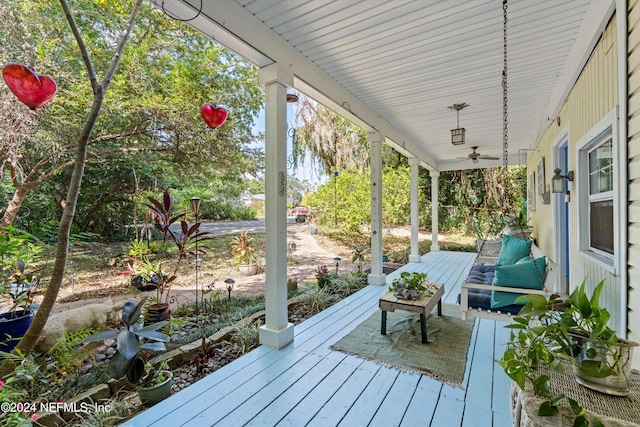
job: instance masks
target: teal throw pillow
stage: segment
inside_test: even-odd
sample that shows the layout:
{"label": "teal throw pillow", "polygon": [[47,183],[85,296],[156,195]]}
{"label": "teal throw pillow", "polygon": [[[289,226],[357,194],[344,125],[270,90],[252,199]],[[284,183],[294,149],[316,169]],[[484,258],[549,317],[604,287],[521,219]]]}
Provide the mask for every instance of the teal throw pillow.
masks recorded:
{"label": "teal throw pillow", "polygon": [[532,240],[524,240],[516,237],[505,235],[503,237],[501,249],[495,265],[513,265],[522,258],[528,256],[531,250]]}
{"label": "teal throw pillow", "polygon": [[[508,265],[496,266],[493,286],[500,287],[511,287],[518,288],[535,289],[539,290],[543,289],[543,282],[546,270],[546,257],[543,256],[534,260],[530,260],[513,265]],[[514,304],[515,299],[524,294],[519,294],[494,290],[491,294],[491,307],[494,309]]]}

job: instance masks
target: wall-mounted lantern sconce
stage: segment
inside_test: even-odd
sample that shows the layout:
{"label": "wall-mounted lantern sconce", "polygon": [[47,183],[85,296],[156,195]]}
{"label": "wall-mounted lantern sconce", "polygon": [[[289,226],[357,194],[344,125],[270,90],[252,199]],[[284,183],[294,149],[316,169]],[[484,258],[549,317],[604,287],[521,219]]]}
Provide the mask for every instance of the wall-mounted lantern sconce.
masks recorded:
{"label": "wall-mounted lantern sconce", "polygon": [[561,175],[561,169],[557,167],[554,171],[554,175],[552,178],[552,193],[565,193],[566,191],[565,183],[565,179],[569,181],[574,181],[574,171],[568,171],[566,175]]}

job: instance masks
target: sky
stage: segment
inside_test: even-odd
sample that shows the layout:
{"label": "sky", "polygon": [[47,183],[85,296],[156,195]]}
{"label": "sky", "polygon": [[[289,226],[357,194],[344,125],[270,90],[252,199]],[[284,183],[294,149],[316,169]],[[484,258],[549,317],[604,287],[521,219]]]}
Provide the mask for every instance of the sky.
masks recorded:
{"label": "sky", "polygon": [[[298,167],[296,171],[293,174],[298,180],[302,181],[307,180],[314,185],[317,185],[327,180],[326,177],[322,177],[316,172],[313,169],[308,158],[307,158],[304,165]],[[254,120],[252,131],[255,135],[261,132],[264,132],[265,126],[265,112],[263,108],[261,108],[258,115]],[[287,119],[290,129],[295,123],[295,109],[294,104],[288,103],[287,106]],[[292,142],[291,137],[287,137],[287,156],[291,155]],[[293,170],[288,170],[288,173],[291,174]]]}

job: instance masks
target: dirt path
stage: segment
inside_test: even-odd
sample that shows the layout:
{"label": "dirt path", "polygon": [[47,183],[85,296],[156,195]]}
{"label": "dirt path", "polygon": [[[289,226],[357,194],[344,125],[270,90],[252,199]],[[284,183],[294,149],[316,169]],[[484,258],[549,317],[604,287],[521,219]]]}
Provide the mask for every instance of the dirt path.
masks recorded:
{"label": "dirt path", "polygon": [[[296,278],[299,285],[314,281],[316,268],[321,265],[327,265],[331,270],[335,269],[336,256],[343,257],[339,262],[339,271],[356,271],[358,266],[350,262],[350,255],[345,254],[343,249],[341,254],[335,254],[326,250],[319,245],[314,236],[310,234],[306,225],[302,224],[295,226],[289,226],[288,233],[289,255],[298,263],[294,265],[288,265],[288,279]],[[231,295],[241,295],[260,294],[265,292],[265,272],[250,276],[234,276],[235,283]],[[116,302],[130,300],[138,300],[144,295],[155,296],[155,291],[143,292],[138,296],[133,296],[128,294],[118,295],[56,304],[52,313],[56,313],[90,304],[103,302],[109,298]],[[172,301],[171,306],[175,307],[195,300],[195,286],[174,286],[171,291]],[[214,283],[215,289],[221,289],[226,295],[227,289],[222,279]]]}

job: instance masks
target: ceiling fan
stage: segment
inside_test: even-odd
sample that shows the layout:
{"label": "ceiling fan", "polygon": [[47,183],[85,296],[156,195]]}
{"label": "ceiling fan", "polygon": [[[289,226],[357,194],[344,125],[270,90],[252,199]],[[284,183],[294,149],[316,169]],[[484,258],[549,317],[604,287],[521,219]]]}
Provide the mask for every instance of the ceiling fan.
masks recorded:
{"label": "ceiling fan", "polygon": [[468,154],[467,158],[473,160],[471,161],[475,164],[479,162],[479,160],[499,160],[499,157],[492,156],[488,155],[483,155],[479,153],[476,151],[478,147],[479,146],[472,146],[472,153]]}

